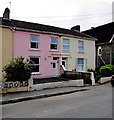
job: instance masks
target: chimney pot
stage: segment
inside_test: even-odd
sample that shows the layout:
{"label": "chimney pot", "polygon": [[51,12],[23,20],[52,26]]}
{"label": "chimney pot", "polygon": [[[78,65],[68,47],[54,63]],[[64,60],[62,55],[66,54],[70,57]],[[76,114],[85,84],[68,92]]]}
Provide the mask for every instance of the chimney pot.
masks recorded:
{"label": "chimney pot", "polygon": [[80,33],[80,25],[77,25],[73,27],[70,29],[74,31],[79,31]]}
{"label": "chimney pot", "polygon": [[94,29],[94,27],[91,27],[91,29]]}
{"label": "chimney pot", "polygon": [[6,19],[10,19],[10,9],[9,8],[5,8],[5,10],[3,14],[3,18]]}

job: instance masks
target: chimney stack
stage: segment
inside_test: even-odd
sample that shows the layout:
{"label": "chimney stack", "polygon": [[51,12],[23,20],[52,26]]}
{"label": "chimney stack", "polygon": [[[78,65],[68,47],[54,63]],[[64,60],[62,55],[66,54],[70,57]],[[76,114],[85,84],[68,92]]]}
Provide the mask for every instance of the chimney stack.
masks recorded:
{"label": "chimney stack", "polygon": [[77,25],[73,27],[70,29],[74,31],[79,31],[80,33],[80,25]]}
{"label": "chimney stack", "polygon": [[10,19],[10,12],[9,8],[5,8],[5,10],[3,14],[3,18],[6,19]]}
{"label": "chimney stack", "polygon": [[94,29],[94,27],[91,27],[91,29]]}

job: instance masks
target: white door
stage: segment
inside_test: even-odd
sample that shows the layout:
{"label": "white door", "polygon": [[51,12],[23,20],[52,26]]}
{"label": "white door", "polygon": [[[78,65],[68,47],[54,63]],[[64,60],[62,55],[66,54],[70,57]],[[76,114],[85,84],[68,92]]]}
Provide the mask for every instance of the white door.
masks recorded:
{"label": "white door", "polygon": [[53,68],[53,76],[56,77],[58,76],[58,67],[57,60],[53,60],[52,66]]}

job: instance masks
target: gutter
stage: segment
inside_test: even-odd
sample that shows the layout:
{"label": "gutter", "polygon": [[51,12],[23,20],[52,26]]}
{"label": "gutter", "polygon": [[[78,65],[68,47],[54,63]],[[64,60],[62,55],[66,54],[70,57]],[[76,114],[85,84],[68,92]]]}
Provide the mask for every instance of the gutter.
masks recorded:
{"label": "gutter", "polygon": [[1,25],[0,24],[0,28],[7,28],[11,30],[11,31],[15,31],[12,27]]}
{"label": "gutter", "polygon": [[113,33],[112,37],[109,42],[101,43],[96,44],[96,46],[103,45],[108,45],[112,44],[112,42],[114,38],[114,34]]}
{"label": "gutter", "polygon": [[[89,40],[93,40],[92,38],[82,37],[74,35],[65,34],[52,32],[43,31],[33,30],[29,29],[21,28],[15,27],[17,28],[14,30],[25,31],[29,32],[27,31],[32,32],[41,33],[48,34],[59,35],[60,37],[64,36],[62,37],[71,37],[78,38],[83,39],[81,38],[85,39],[84,38]],[[95,40],[97,39],[93,39]]]}
{"label": "gutter", "polygon": [[97,46],[108,45],[109,44],[110,45],[112,43],[106,42],[104,43],[99,43],[95,45]]}
{"label": "gutter", "polygon": [[113,33],[111,40],[110,39],[109,43],[113,43],[112,42],[114,38],[114,34]]}

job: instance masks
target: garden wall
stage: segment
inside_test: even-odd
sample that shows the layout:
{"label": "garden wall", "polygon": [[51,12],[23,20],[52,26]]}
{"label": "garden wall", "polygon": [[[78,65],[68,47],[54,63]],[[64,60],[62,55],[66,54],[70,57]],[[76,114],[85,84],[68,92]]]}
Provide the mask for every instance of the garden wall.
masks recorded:
{"label": "garden wall", "polygon": [[55,88],[64,87],[68,87],[73,86],[71,87],[76,86],[84,86],[84,84],[83,79],[78,79],[80,80],[72,80],[57,82],[43,83],[42,84],[30,85],[28,87],[28,91],[40,90],[44,89]]}

